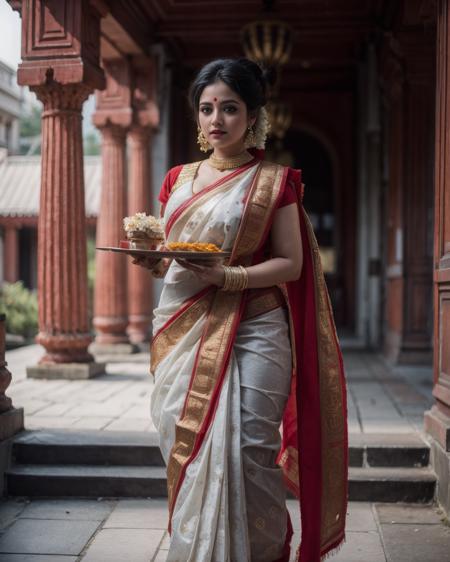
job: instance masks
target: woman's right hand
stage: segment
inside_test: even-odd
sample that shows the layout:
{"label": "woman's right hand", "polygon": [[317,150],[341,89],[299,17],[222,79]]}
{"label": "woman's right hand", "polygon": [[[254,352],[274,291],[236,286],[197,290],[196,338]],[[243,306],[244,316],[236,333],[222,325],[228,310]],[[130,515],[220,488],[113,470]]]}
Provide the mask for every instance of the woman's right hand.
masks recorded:
{"label": "woman's right hand", "polygon": [[[158,270],[167,269],[168,265],[166,262],[167,260],[163,258],[153,258],[148,256],[142,255],[135,255],[132,263],[151,270],[155,269],[156,265]],[[161,245],[158,249],[162,251],[167,250],[166,245]]]}
{"label": "woman's right hand", "polygon": [[148,269],[153,270],[155,267],[161,260],[160,258],[153,258],[146,256],[135,256],[132,262],[133,264],[138,265],[139,265]]}

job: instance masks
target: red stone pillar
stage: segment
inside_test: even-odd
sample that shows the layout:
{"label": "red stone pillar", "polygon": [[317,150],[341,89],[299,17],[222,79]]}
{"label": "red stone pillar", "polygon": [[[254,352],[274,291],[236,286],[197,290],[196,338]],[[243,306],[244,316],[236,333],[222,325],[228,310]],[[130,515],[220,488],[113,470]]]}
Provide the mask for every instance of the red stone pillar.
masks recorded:
{"label": "red stone pillar", "polygon": [[16,226],[12,225],[6,225],[4,232],[4,278],[6,282],[15,283],[19,278],[19,263],[18,240],[18,230]]}
{"label": "red stone pillar", "polygon": [[42,126],[42,153],[40,211],[38,226],[38,265],[39,333],[36,340],[47,349],[40,366],[27,369],[28,377],[46,377],[85,378],[98,373],[104,367],[95,364],[87,349],[92,338],[88,320],[87,297],[86,230],[81,120],[82,103],[94,89],[104,87],[104,75],[99,66],[100,31],[100,13],[88,2],[25,0],[19,4],[22,18],[22,61],[18,70],[19,85],[28,85],[43,103]]}
{"label": "red stone pillar", "polygon": [[[99,216],[97,222],[96,246],[118,246],[119,241],[123,234],[122,220],[126,213],[126,130],[122,127],[109,124],[101,127],[102,139],[102,191]],[[107,344],[128,343],[128,337],[126,331],[128,321],[127,314],[127,256],[103,252],[97,252],[96,259],[96,276],[94,298],[94,326],[97,331],[96,344]]]}
{"label": "red stone pillar", "polygon": [[[127,202],[126,135],[132,121],[130,74],[130,64],[124,59],[116,59],[103,62],[107,81],[106,90],[97,93],[97,108],[93,118],[94,124],[100,129],[102,136],[102,190],[100,208],[97,224],[96,246],[118,246],[120,239],[124,237],[123,219],[127,214]],[[97,332],[95,343],[92,350],[97,353],[125,353],[133,351],[126,330],[128,321],[127,282],[127,256],[99,251],[96,255],[96,274],[94,300],[94,326]]]}
{"label": "red stone pillar", "polygon": [[42,166],[40,208],[38,224],[38,266],[39,332],[36,340],[47,349],[47,353],[41,361],[50,363],[89,362],[93,359],[86,349],[92,340],[88,319],[86,239],[81,119],[81,108],[91,89],[83,84],[55,84],[32,88],[43,103],[42,124]]}
{"label": "red stone pillar", "polygon": [[434,273],[434,384],[433,393],[436,402],[430,411],[425,414],[425,427],[431,439],[431,460],[439,481],[437,492],[437,498],[448,514],[450,514],[450,203],[450,177],[448,173],[450,165],[450,140],[449,136],[450,124],[450,75],[448,71],[450,64],[450,44],[448,40],[450,32],[450,0],[440,0],[438,4],[437,23],[437,67],[436,112],[435,178]]}
{"label": "red stone pillar", "polygon": [[[129,133],[129,158],[130,166],[128,204],[128,214],[132,215],[137,212],[152,213],[151,144],[152,130],[159,124],[159,112],[154,101],[157,78],[153,59],[145,57],[134,57],[132,62],[133,82],[133,118],[134,124]],[[148,271],[134,265],[129,260],[128,265],[128,304],[129,320],[128,331],[131,341],[135,343],[142,343],[149,339],[149,332],[152,314],[153,297],[152,293],[153,279]]]}
{"label": "red stone pillar", "polygon": [[[137,212],[151,213],[151,181],[150,148],[151,131],[150,127],[134,126],[129,133],[129,154],[130,168],[128,202],[128,212],[131,216]],[[130,339],[133,343],[141,343],[149,340],[149,331],[152,315],[152,277],[148,271],[128,262],[128,307],[129,319],[128,332]]]}

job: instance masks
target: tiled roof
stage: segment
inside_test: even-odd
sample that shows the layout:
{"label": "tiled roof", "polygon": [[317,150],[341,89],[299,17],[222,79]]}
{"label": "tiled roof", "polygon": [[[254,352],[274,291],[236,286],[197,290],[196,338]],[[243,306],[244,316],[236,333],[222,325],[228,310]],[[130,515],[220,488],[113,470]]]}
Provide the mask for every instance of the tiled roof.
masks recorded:
{"label": "tiled roof", "polygon": [[[39,211],[40,171],[40,156],[8,156],[0,165],[0,216],[34,217],[38,215]],[[101,160],[99,156],[85,156],[84,161],[85,183],[85,199],[86,213],[87,217],[97,216],[100,202],[101,178]]]}

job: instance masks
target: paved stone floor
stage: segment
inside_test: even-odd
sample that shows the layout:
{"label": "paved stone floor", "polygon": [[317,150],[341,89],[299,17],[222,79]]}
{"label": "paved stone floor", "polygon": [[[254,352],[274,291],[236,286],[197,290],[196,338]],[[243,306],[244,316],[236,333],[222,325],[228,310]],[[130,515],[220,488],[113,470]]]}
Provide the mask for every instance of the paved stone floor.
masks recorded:
{"label": "paved stone floor", "polygon": [[[20,499],[0,502],[0,562],[165,562],[168,545],[168,534],[165,529],[167,520],[167,508],[164,500],[148,499],[93,500],[77,499],[28,500]],[[450,527],[443,523],[441,513],[434,507],[429,506],[356,503],[351,503],[349,507],[346,542],[341,550],[331,558],[336,562],[450,562]],[[289,507],[295,527],[294,546],[299,542],[299,521],[296,502],[289,499]]]}
{"label": "paved stone floor", "polygon": [[[25,425],[27,429],[50,428],[72,428],[77,429],[154,431],[149,414],[149,401],[153,384],[148,370],[149,356],[146,352],[119,358],[118,362],[107,364],[107,374],[85,381],[39,380],[26,378],[26,366],[35,364],[43,353],[41,346],[35,345],[7,352],[6,357],[14,379],[7,392],[16,407],[22,406],[25,410]],[[409,433],[422,430],[424,410],[428,409],[433,402],[431,394],[432,376],[431,368],[407,367],[388,368],[381,357],[374,354],[351,351],[343,353],[348,384],[349,433]]]}
{"label": "paved stone floor", "polygon": [[[166,501],[153,499],[35,499],[18,498],[0,502],[0,562],[163,562],[168,545]],[[149,415],[149,400],[152,389],[152,380],[148,372],[149,355],[144,353],[120,358],[118,362],[108,363],[106,375],[85,381],[35,380],[26,378],[25,367],[36,363],[42,352],[38,345],[7,352],[6,358],[14,379],[7,392],[16,407],[25,407],[25,429],[62,428],[153,431]],[[450,527],[442,521],[440,513],[432,506],[350,503],[347,530],[347,542],[332,559],[338,562],[450,562]],[[423,412],[432,404],[431,389],[432,379],[431,368],[403,368],[389,369],[379,356],[355,351],[344,353],[349,393],[349,429],[351,434],[378,433],[413,433],[422,431]],[[298,539],[299,522],[295,502],[290,500],[289,504],[296,530],[295,543]]]}

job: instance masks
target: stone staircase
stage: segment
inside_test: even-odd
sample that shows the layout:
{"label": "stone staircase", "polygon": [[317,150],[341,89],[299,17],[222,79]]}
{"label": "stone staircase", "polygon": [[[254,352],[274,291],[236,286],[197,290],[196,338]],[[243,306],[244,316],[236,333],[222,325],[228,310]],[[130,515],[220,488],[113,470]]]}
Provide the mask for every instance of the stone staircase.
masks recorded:
{"label": "stone staircase", "polygon": [[[12,447],[12,465],[6,473],[6,489],[9,496],[42,496],[115,497],[166,497],[166,479],[164,463],[160,453],[156,434],[139,432],[86,431],[64,430],[36,430],[23,432],[15,438]],[[429,446],[418,434],[380,435],[350,435],[349,462],[350,466],[349,497],[351,501],[406,502],[428,502],[434,499],[436,476],[429,466]]]}

